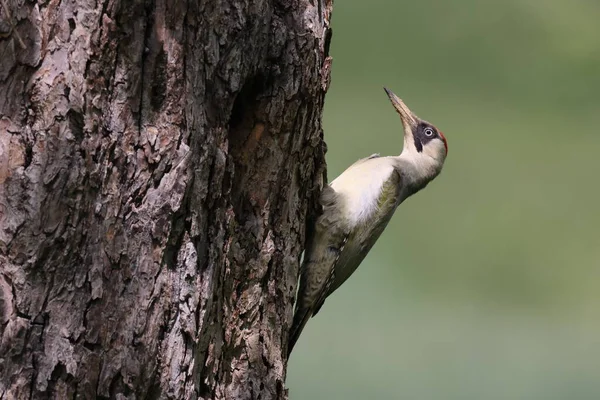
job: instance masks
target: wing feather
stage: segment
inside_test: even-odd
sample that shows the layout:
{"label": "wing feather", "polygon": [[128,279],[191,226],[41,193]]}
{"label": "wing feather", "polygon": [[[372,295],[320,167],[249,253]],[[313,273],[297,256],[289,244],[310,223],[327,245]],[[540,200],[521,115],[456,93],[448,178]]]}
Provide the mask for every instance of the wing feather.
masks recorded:
{"label": "wing feather", "polygon": [[[312,238],[310,238],[301,269],[300,284],[293,322],[288,347],[288,357],[291,352],[303,329],[309,319],[318,313],[324,303],[325,299],[347,280],[366,256],[387,225],[400,201],[401,195],[398,190],[401,177],[395,169],[389,179],[384,183],[375,214],[351,230],[342,220],[343,214],[338,208],[340,203],[336,197],[337,193],[327,185],[321,196],[321,203],[323,207],[323,212],[316,222]],[[359,162],[372,158],[379,155],[374,155]],[[314,262],[320,267],[311,266]]]}
{"label": "wing feather", "polygon": [[303,262],[300,273],[300,282],[288,347],[289,354],[308,320],[314,315],[317,301],[323,302],[326,296],[325,288],[331,286],[334,278],[335,265],[341,254],[340,250],[347,239],[348,232],[340,221],[341,213],[337,208],[340,204],[337,200],[337,194],[330,186],[326,186],[319,197],[322,208],[322,213],[317,219],[311,238],[308,238]]}
{"label": "wing feather", "polygon": [[336,273],[335,279],[325,297],[329,296],[351,276],[364,259],[384,230],[391,219],[398,205],[401,198],[401,194],[398,189],[400,185],[401,176],[398,172],[394,171],[390,177],[384,184],[378,202],[376,212],[370,217],[354,228],[349,234],[348,239],[335,267]]}

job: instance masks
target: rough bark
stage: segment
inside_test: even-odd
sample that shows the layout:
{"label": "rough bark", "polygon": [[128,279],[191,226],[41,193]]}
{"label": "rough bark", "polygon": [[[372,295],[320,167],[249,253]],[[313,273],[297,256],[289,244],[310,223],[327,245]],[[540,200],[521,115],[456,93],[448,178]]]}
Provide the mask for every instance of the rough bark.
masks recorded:
{"label": "rough bark", "polygon": [[307,218],[313,215],[325,168],[320,114],[329,80],[330,0],[81,0],[0,0],[0,398],[126,398],[285,399],[286,345]]}

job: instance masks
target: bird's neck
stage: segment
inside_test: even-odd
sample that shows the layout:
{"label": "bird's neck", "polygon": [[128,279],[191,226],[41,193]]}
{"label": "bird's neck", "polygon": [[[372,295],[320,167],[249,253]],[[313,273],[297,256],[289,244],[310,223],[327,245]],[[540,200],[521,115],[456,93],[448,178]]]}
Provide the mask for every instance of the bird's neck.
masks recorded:
{"label": "bird's neck", "polygon": [[414,151],[403,151],[400,156],[395,157],[395,167],[399,172],[407,184],[415,191],[421,190],[423,188],[440,173],[442,163],[428,155]]}

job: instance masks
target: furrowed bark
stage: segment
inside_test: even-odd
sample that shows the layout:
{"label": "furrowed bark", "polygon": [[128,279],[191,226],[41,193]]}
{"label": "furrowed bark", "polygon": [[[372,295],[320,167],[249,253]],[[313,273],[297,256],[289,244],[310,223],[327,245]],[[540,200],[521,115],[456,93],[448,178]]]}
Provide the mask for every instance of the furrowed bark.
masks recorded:
{"label": "furrowed bark", "polygon": [[325,169],[321,114],[328,85],[331,0],[209,0],[157,0],[47,1],[1,0],[0,5],[0,398],[243,399],[286,399],[285,386],[287,337],[307,219],[313,216]]}

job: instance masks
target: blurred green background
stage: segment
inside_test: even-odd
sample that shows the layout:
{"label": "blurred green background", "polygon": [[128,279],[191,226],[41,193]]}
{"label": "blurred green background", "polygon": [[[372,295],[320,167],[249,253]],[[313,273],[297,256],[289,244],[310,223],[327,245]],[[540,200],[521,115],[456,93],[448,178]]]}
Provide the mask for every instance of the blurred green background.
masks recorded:
{"label": "blurred green background", "polygon": [[600,399],[600,96],[600,0],[411,1],[339,0],[334,4],[332,49],[333,62],[332,85],[327,96],[324,120],[330,181],[357,159],[375,153],[400,154],[402,143],[401,124],[381,87],[385,85],[397,93],[420,116],[437,125],[449,140],[449,155],[443,172],[427,189],[406,201],[398,210],[388,228],[357,272],[328,300],[318,315],[309,322],[291,357],[287,378],[291,400],[314,399],[552,399],[561,400]]}

